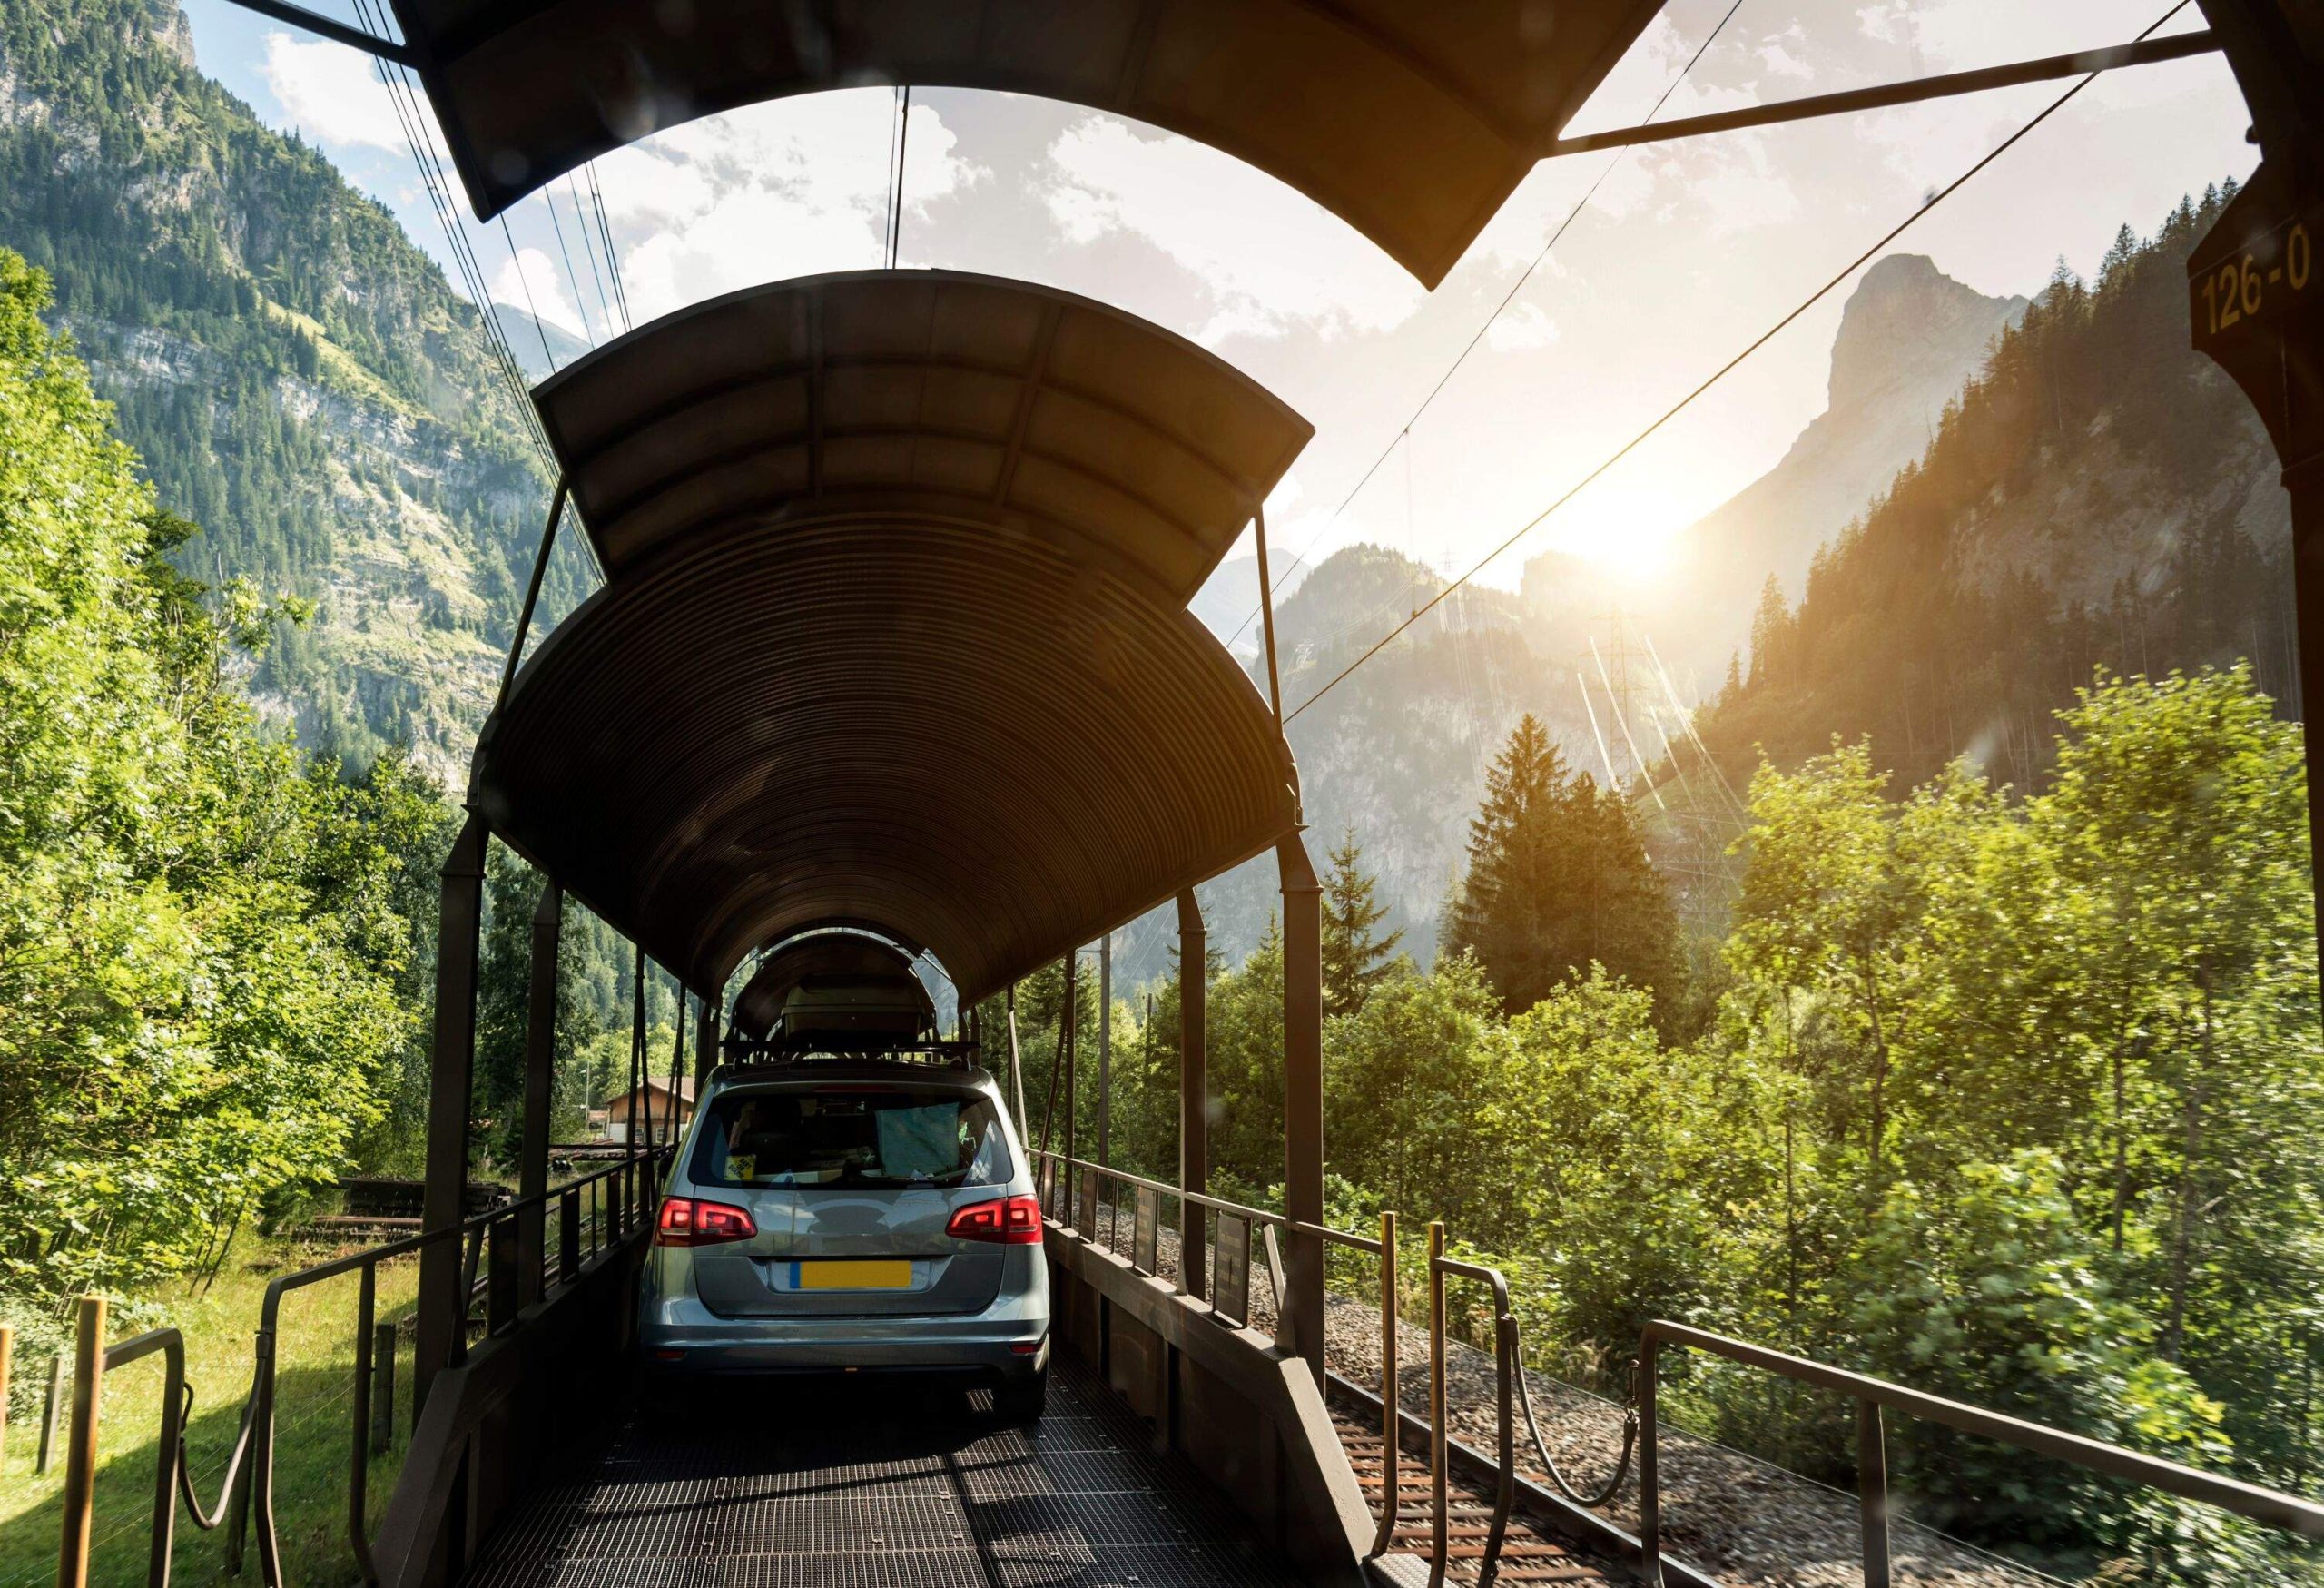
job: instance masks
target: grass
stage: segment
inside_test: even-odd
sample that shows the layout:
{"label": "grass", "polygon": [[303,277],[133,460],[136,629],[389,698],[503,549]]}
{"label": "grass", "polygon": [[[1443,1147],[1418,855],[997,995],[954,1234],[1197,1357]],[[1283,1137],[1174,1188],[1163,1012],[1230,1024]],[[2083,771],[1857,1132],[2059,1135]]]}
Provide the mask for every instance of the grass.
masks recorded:
{"label": "grass", "polygon": [[[285,1297],[278,1333],[275,1506],[284,1578],[290,1588],[352,1588],[360,1579],[347,1537],[358,1276],[350,1273]],[[143,1301],[136,1322],[118,1317],[108,1328],[112,1344],[165,1323],[182,1330],[194,1398],[187,1439],[190,1469],[203,1504],[213,1504],[250,1386],[254,1337],[266,1283],[334,1253],[243,1238],[206,1294],[189,1283],[172,1285]],[[157,1354],[109,1375],[103,1388],[90,1583],[103,1588],[135,1588],[146,1581],[163,1359]],[[60,1416],[57,1453],[46,1475],[34,1475],[37,1427],[29,1422],[9,1425],[0,1475],[0,1588],[34,1588],[56,1581],[68,1405]],[[172,1583],[191,1587],[229,1582],[226,1528],[202,1534],[178,1504]],[[390,1450],[370,1459],[368,1525],[375,1529],[409,1440],[411,1342],[407,1328],[397,1361],[395,1437]],[[379,1322],[408,1316],[417,1288],[417,1260],[406,1258],[380,1268],[377,1300]],[[259,1575],[253,1535],[241,1582],[255,1583]]]}

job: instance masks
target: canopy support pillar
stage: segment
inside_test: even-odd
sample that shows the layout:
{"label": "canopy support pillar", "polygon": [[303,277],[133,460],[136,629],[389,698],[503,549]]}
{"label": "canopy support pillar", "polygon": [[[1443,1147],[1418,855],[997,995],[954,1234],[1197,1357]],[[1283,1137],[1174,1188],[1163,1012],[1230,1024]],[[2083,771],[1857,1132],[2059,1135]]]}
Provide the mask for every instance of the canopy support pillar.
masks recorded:
{"label": "canopy support pillar", "polygon": [[[555,1077],[562,890],[553,879],[544,885],[532,923],[530,976],[525,1050],[526,1066],[519,1158],[519,1198],[533,1198],[546,1194]],[[517,1216],[517,1288],[520,1307],[538,1300],[542,1291],[545,1206],[537,1203]]]}
{"label": "canopy support pillar", "polygon": [[1099,1009],[1098,1066],[1098,1111],[1095,1160],[1101,1166],[1110,1167],[1110,1122],[1112,1098],[1111,1058],[1111,930],[1099,940]]}
{"label": "canopy support pillar", "polygon": [[[442,867],[426,1167],[422,1209],[425,1233],[455,1229],[463,1215],[475,1036],[477,978],[487,831],[481,817],[471,813],[467,818]],[[414,1376],[415,1407],[424,1404],[431,1381],[465,1346],[467,1298],[462,1292],[461,1242],[455,1238],[430,1243],[420,1254]]]}
{"label": "canopy support pillar", "polygon": [[[1199,902],[1191,888],[1178,893],[1180,1033],[1179,1118],[1179,1186],[1196,1196],[1207,1194],[1206,931]],[[1190,1297],[1206,1298],[1206,1211],[1196,1203],[1180,1201],[1180,1283]]]}
{"label": "canopy support pillar", "polygon": [[[1278,842],[1277,851],[1284,905],[1284,998],[1285,1214],[1293,1221],[1318,1228],[1324,1220],[1321,942],[1321,890],[1301,836],[1295,832]],[[1278,1320],[1277,1345],[1305,1359],[1321,1386],[1324,1371],[1324,1256],[1318,1238],[1295,1230],[1289,1233],[1284,1305]]]}
{"label": "canopy support pillar", "polygon": [[1030,1129],[1026,1110],[1021,1052],[1016,1007],[1017,986],[1013,981],[1007,990],[1005,1002],[1009,1053],[1010,1103],[1018,1131],[1021,1134]]}
{"label": "canopy support pillar", "polygon": [[721,1020],[719,1007],[714,999],[703,999],[697,1019],[695,1070],[696,1109],[700,1108],[703,1091],[709,1074],[718,1062]]}

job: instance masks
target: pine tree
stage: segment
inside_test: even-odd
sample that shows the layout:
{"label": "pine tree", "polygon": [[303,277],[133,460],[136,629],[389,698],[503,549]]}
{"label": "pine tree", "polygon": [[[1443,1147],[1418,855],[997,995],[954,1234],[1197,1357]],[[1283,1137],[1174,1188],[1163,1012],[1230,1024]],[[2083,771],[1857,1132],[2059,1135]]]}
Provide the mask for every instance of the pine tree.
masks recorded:
{"label": "pine tree", "polygon": [[1324,1004],[1326,1015],[1350,1014],[1361,1008],[1372,990],[1398,971],[1400,962],[1393,957],[1403,935],[1402,929],[1376,937],[1374,931],[1390,912],[1376,901],[1376,878],[1362,870],[1362,849],[1351,826],[1344,830],[1341,844],[1330,851],[1322,904],[1322,960]]}
{"label": "pine tree", "polygon": [[1570,772],[1541,723],[1529,713],[1521,719],[1488,774],[1486,797],[1471,825],[1468,873],[1449,914],[1445,950],[1474,954],[1506,1010],[1528,1010],[1562,982],[1586,978],[1593,962],[1634,984],[1652,989],[1670,984],[1677,963],[1675,918],[1667,893],[1646,854],[1640,832],[1627,803],[1617,791],[1600,791],[1587,774]]}

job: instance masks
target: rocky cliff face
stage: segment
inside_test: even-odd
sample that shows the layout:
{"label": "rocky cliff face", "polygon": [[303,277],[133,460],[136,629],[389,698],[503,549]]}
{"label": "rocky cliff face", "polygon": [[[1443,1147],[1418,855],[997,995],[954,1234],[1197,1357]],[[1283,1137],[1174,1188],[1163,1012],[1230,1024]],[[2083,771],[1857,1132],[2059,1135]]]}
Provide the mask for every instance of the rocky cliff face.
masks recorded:
{"label": "rocky cliff face", "polygon": [[1697,691],[1715,686],[1732,652],[1747,641],[1750,614],[1771,574],[1789,599],[1798,597],[1811,561],[1932,439],[1945,406],[1983,363],[1997,335],[2026,310],[2025,297],[1987,297],[1942,273],[1925,255],[1898,254],[1881,259],[1865,273],[1849,297],[1833,345],[1827,409],[1805,429],[1776,467],[1684,532],[1674,557],[1672,587],[1644,616],[1665,646],[1667,661]]}
{"label": "rocky cliff face", "polygon": [[[0,240],[53,275],[59,321],[74,334],[166,506],[203,527],[182,554],[191,573],[307,597],[316,611],[307,626],[281,631],[249,682],[264,709],[297,724],[303,740],[359,763],[388,744],[409,744],[454,788],[486,705],[546,505],[546,470],[530,447],[517,399],[495,365],[477,314],[380,207],[351,190],[316,152],[275,133],[196,68],[183,15],[170,0],[17,0],[0,10]],[[552,603],[576,596],[566,573]]]}

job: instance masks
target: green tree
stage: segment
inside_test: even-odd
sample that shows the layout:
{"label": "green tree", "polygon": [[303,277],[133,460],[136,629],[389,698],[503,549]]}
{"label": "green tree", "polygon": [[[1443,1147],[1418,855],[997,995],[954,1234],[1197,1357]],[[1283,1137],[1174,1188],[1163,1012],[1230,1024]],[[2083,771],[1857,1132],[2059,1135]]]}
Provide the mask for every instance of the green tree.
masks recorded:
{"label": "green tree", "polygon": [[337,1172],[356,1136],[379,1118],[375,1077],[406,1044],[412,1017],[394,994],[412,940],[392,906],[400,859],[381,843],[410,836],[395,789],[348,790],[332,764],[303,765],[290,746],[268,739],[227,676],[231,647],[267,626],[247,589],[203,590],[168,562],[190,527],[159,511],[72,351],[41,324],[48,287],[18,256],[0,252],[0,997],[13,1011],[0,1048],[0,1285],[47,1293],[128,1286],[204,1261],[238,1220]]}
{"label": "green tree", "polygon": [[1323,880],[1321,953],[1324,1004],[1326,1016],[1348,1014],[1359,1010],[1372,991],[1410,962],[1393,956],[1404,934],[1400,929],[1380,936],[1375,930],[1391,912],[1376,901],[1376,879],[1363,869],[1361,847],[1351,826],[1328,856],[1329,870]]}
{"label": "green tree", "polygon": [[1678,963],[1675,919],[1667,892],[1647,856],[1635,817],[1619,793],[1600,790],[1587,774],[1571,773],[1538,718],[1522,716],[1488,774],[1486,795],[1470,830],[1468,873],[1448,912],[1445,953],[1473,953],[1506,1010],[1516,1013],[1532,1006],[1561,982],[1588,977],[1592,964],[1649,991],[1671,984]]}

